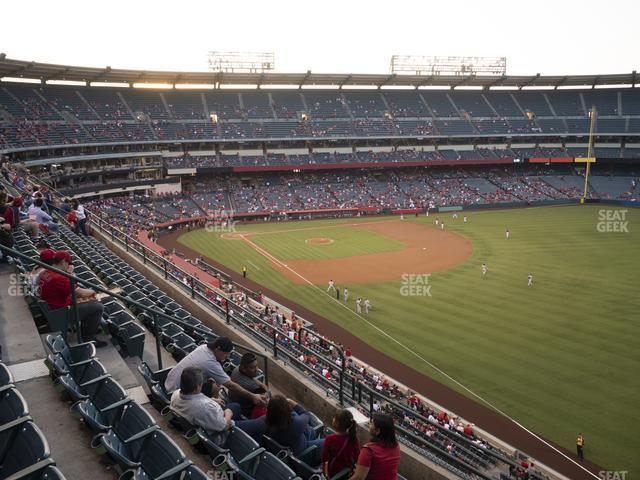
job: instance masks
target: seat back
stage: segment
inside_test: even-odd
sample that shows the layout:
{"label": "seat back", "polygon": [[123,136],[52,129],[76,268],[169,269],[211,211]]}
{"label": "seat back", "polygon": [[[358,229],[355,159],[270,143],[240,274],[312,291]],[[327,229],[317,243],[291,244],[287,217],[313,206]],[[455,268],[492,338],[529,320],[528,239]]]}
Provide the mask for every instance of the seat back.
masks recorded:
{"label": "seat back", "polygon": [[109,406],[126,398],[127,398],[127,393],[113,378],[108,377],[90,386],[86,389],[93,403],[98,409],[102,410]]}
{"label": "seat back", "polygon": [[57,378],[54,383],[57,390],[62,393],[62,394],[65,399],[69,399],[74,402],[77,401],[82,400],[87,398],[87,396],[84,392],[84,389],[78,384],[71,374],[67,374]]}
{"label": "seat back", "polygon": [[7,366],[1,363],[0,364],[0,387],[1,387],[12,384],[14,383],[13,377],[10,371]]}
{"label": "seat back", "polygon": [[262,444],[267,451],[275,455],[279,458],[283,458],[292,454],[291,448],[290,448],[281,444],[268,435],[262,435]]}
{"label": "seat back", "polygon": [[295,472],[274,455],[268,452],[264,452],[261,456],[257,468],[253,474],[254,480],[293,480],[296,476]]}
{"label": "seat back", "polygon": [[94,358],[89,362],[79,366],[72,368],[72,374],[77,382],[81,384],[105,375],[107,374],[107,371],[103,364],[98,360]]}
{"label": "seat back", "polygon": [[175,476],[176,480],[210,480],[212,479],[199,468],[193,465],[183,471],[179,474]]}
{"label": "seat back", "polygon": [[0,454],[0,478],[6,478],[17,472],[45,459],[50,456],[50,449],[45,437],[37,426],[32,422],[26,422],[19,427],[5,451]]}
{"label": "seat back", "polygon": [[233,457],[239,462],[255,451],[261,448],[259,444],[250,436],[242,430],[238,428],[232,428],[223,447],[229,450]]}
{"label": "seat back", "polygon": [[56,353],[54,354],[49,354],[45,362],[46,366],[51,370],[54,377],[64,375],[71,373],[68,366],[61,354]]}
{"label": "seat back", "polygon": [[29,415],[28,405],[18,390],[14,388],[10,388],[0,392],[0,426],[15,420]]}
{"label": "seat back", "polygon": [[55,354],[56,353],[61,353],[66,350],[69,355],[68,347],[61,333],[56,335],[47,335],[46,340],[46,344],[51,353]]}
{"label": "seat back", "polygon": [[152,417],[144,408],[135,402],[130,402],[124,406],[120,413],[120,416],[114,421],[113,430],[120,439],[125,440],[129,439],[138,434],[152,427],[156,426],[156,423]]}
{"label": "seat back", "polygon": [[143,470],[148,474],[150,478],[156,478],[166,472],[186,461],[186,456],[173,440],[163,431],[158,430],[144,438],[144,444],[139,456],[136,460],[140,463]]}
{"label": "seat back", "polygon": [[323,473],[321,469],[312,467],[297,457],[292,456],[287,459],[288,464],[290,465],[294,472],[304,480],[312,480],[316,479],[319,480],[323,478]]}
{"label": "seat back", "polygon": [[154,378],[154,373],[146,362],[142,362],[138,367],[138,372],[141,374],[147,385],[150,388],[158,382]]}

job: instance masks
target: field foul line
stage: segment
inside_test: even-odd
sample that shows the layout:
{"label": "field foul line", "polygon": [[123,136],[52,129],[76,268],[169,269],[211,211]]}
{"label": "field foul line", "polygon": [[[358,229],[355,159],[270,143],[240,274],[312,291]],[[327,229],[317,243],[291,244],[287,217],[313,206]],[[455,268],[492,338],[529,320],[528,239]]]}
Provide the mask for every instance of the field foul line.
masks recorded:
{"label": "field foul line", "polygon": [[324,295],[327,295],[334,302],[354,315],[381,334],[451,381],[489,407],[506,418],[525,432],[569,461],[594,478],[601,479],[597,475],[593,473],[576,461],[542,438],[484,398],[470,389],[429,361],[421,355],[392,336],[368,320],[360,314],[352,310],[319,287],[262,248],[257,245],[243,235],[242,239],[255,249],[258,252],[281,267],[285,268]]}

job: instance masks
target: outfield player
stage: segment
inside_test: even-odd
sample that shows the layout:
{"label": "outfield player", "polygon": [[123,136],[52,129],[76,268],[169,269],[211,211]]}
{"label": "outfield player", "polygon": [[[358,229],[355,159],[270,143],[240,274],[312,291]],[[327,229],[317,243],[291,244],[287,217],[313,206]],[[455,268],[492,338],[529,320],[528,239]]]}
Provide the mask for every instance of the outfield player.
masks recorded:
{"label": "outfield player", "polygon": [[488,268],[486,264],[484,263],[483,263],[481,268],[482,272],[482,278],[486,278],[486,275],[488,271]]}
{"label": "outfield player", "polygon": [[466,223],[467,223],[467,218],[466,214],[463,218],[463,222]]}
{"label": "outfield player", "polygon": [[371,302],[368,300],[370,299],[365,299],[364,304],[365,314],[368,314],[370,309],[371,309]]}
{"label": "outfield player", "polygon": [[335,290],[334,282],[333,280],[329,280],[328,285],[327,291],[328,293],[331,289]]}
{"label": "outfield player", "polygon": [[346,304],[348,301],[349,293],[348,288],[345,287],[344,290],[344,300]]}
{"label": "outfield player", "polygon": [[532,287],[533,285],[533,275],[530,273],[527,278],[528,278],[528,282],[527,285],[528,287]]}
{"label": "outfield player", "polygon": [[505,234],[507,241],[510,237],[510,232],[508,228],[505,230]]}
{"label": "outfield player", "polygon": [[361,314],[362,312],[362,305],[361,307],[362,302],[360,297],[359,296],[356,300],[356,313]]}

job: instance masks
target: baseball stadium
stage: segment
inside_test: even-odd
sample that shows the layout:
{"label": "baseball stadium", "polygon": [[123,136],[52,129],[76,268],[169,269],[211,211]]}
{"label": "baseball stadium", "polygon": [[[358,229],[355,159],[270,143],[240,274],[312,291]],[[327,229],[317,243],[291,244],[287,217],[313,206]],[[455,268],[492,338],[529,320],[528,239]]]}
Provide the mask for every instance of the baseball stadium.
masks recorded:
{"label": "baseball stadium", "polygon": [[[501,58],[429,59],[392,59],[392,73],[278,73],[269,56],[226,54],[212,55],[210,71],[102,68],[21,60],[0,53],[0,479],[317,480],[409,479],[540,480],[640,478],[640,444],[635,434],[640,417],[640,303],[638,273],[640,266],[640,90],[638,73],[562,75],[509,75]],[[344,452],[358,446],[350,461]]]}

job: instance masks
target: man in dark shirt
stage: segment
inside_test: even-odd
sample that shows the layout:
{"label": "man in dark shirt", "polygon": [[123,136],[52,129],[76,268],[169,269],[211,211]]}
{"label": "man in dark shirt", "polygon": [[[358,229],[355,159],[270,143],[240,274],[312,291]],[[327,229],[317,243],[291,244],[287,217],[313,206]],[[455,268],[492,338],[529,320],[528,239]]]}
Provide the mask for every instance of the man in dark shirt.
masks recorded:
{"label": "man in dark shirt", "polygon": [[[257,357],[252,353],[248,352],[243,355],[239,365],[231,372],[231,380],[242,387],[249,392],[255,394],[266,394],[268,391],[268,387],[257,379],[258,374]],[[242,414],[249,418],[256,418],[266,413],[266,409],[260,406],[256,406],[264,411],[256,412],[256,415],[252,414],[256,405],[249,399],[240,395],[233,391],[229,391],[230,402],[239,403],[242,409]]]}

